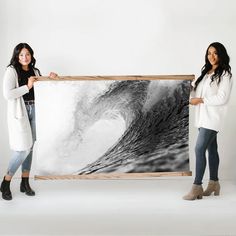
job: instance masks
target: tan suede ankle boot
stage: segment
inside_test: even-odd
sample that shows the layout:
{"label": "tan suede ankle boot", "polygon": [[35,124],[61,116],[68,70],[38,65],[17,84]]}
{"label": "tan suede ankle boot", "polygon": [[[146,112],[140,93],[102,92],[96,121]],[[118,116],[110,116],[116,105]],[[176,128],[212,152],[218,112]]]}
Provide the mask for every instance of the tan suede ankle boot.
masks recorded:
{"label": "tan suede ankle boot", "polygon": [[203,196],[210,196],[214,191],[214,195],[216,196],[219,196],[220,192],[220,185],[218,181],[216,181],[210,180],[206,189],[203,193]]}
{"label": "tan suede ankle boot", "polygon": [[198,185],[194,184],[193,185],[191,190],[187,195],[183,196],[184,201],[185,200],[189,200],[202,199],[203,194],[203,190],[202,185]]}

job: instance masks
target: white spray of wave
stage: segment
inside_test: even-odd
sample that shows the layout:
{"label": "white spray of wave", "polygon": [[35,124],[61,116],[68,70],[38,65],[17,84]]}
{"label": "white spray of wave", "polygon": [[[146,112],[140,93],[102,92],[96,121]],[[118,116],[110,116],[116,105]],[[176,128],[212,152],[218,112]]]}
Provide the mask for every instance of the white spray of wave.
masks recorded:
{"label": "white spray of wave", "polygon": [[151,81],[148,87],[147,96],[146,102],[145,103],[143,107],[144,111],[149,111],[152,107],[155,104],[163,98],[166,97],[172,96],[173,93],[176,88],[182,81],[180,80],[153,80],[155,81]]}
{"label": "white spray of wave", "polygon": [[94,161],[99,157],[121,137],[126,128],[125,121],[117,109],[113,109],[107,110],[100,119],[94,122],[94,118],[89,112],[92,103],[95,98],[106,91],[108,86],[115,81],[93,81],[91,84],[86,81],[81,81],[80,83],[63,81],[64,82],[57,82],[37,83],[35,89],[37,116],[37,133],[38,139],[36,152],[37,158],[37,171],[41,174],[69,174],[76,171],[81,168]]}

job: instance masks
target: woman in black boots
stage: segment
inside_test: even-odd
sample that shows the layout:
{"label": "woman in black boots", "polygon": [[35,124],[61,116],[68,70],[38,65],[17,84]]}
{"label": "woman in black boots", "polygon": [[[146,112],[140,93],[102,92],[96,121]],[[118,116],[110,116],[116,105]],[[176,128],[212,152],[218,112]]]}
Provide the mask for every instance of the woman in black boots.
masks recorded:
{"label": "woman in black boots", "polygon": [[[20,43],[15,48],[10,63],[7,68],[4,76],[3,87],[3,94],[8,103],[8,112],[7,116],[8,120],[8,126],[10,147],[13,152],[8,168],[7,173],[4,177],[0,189],[2,193],[2,198],[6,200],[12,200],[12,195],[10,189],[10,183],[13,176],[19,167],[22,166],[22,179],[19,190],[29,196],[33,196],[36,194],[29,184],[29,180],[32,158],[32,150],[34,142],[36,139],[35,116],[34,97],[34,90],[33,86],[36,81],[36,76],[40,76],[40,71],[35,66],[36,61],[34,57],[34,53],[31,47],[26,43]],[[51,72],[49,76],[53,78],[57,77],[57,74]]]}

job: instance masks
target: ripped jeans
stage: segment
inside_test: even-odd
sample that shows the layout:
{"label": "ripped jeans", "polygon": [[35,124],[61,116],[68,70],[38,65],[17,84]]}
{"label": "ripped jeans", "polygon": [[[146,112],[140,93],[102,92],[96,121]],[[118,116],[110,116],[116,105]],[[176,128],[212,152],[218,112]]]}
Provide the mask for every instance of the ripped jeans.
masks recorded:
{"label": "ripped jeans", "polygon": [[[11,159],[9,163],[7,174],[11,176],[13,176],[21,165],[22,169],[22,172],[29,172],[31,168],[32,158],[33,146],[31,149],[24,151],[13,151],[13,154]],[[33,140],[33,143],[36,139],[36,133],[35,114],[35,105],[33,104],[29,105],[26,105],[26,108],[28,115],[31,128]]]}

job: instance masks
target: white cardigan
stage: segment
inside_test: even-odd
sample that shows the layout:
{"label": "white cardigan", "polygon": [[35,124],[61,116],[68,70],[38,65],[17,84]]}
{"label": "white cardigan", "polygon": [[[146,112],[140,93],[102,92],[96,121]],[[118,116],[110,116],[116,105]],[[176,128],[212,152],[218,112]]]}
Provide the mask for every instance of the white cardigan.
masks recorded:
{"label": "white cardigan", "polygon": [[[9,138],[10,148],[15,151],[22,151],[29,150],[33,144],[32,133],[27,112],[23,98],[23,95],[29,92],[28,86],[26,85],[19,87],[18,78],[16,70],[11,66],[6,69],[3,81],[3,92],[4,98],[8,100],[7,114],[8,122]],[[35,70],[35,74],[39,76],[38,71]]]}
{"label": "white cardigan", "polygon": [[[201,127],[217,131],[221,130],[222,125],[227,111],[227,106],[229,99],[231,91],[232,85],[232,79],[228,73],[227,73],[222,76],[219,86],[216,81],[211,82],[211,78],[212,74],[206,75],[198,85],[196,91],[191,91],[191,97],[203,98],[204,103],[199,104],[195,106],[195,126],[199,128]],[[196,81],[192,81],[192,86],[194,87]]]}

